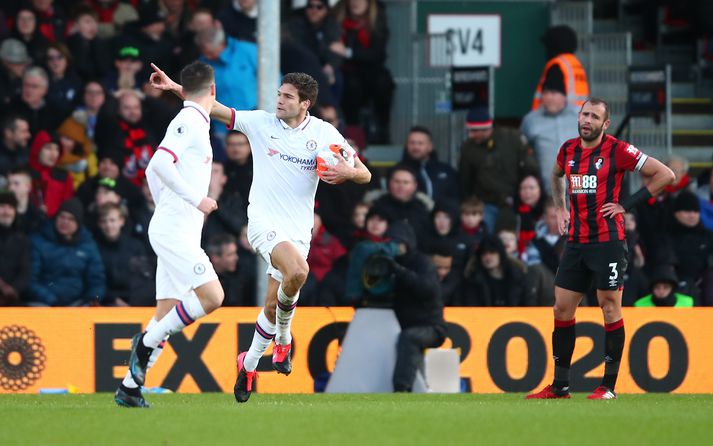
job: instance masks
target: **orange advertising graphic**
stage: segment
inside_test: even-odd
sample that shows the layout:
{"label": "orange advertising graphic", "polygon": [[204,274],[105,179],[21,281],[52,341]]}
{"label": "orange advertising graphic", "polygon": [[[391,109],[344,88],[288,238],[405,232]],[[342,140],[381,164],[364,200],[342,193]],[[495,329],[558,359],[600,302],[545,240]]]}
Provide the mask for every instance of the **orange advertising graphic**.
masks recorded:
{"label": "orange advertising graphic", "polygon": [[[154,312],[149,308],[2,308],[0,312],[0,393],[37,393],[40,389],[71,388],[84,393],[114,391],[125,374],[131,336],[142,329]],[[548,308],[446,308],[449,336],[445,345],[461,351],[461,376],[465,390],[479,393],[526,392],[549,383],[553,373],[551,354],[552,311]],[[617,389],[619,393],[663,392],[692,393],[713,393],[713,382],[708,375],[713,368],[713,345],[709,342],[713,316],[713,308],[684,309],[626,308],[625,312],[626,342]],[[236,374],[235,360],[237,353],[250,347],[258,308],[223,308],[171,337],[161,357],[148,375],[147,386],[168,388],[180,392],[232,392]],[[354,314],[352,308],[299,308],[293,324],[293,373],[288,377],[272,372],[269,349],[257,368],[261,372],[256,391],[267,393],[309,393],[326,381],[338,358],[341,341]],[[574,389],[590,389],[597,386],[603,372],[603,351],[604,331],[599,308],[580,308],[577,314],[577,342],[571,370],[571,384]],[[385,344],[373,348],[392,348]]]}

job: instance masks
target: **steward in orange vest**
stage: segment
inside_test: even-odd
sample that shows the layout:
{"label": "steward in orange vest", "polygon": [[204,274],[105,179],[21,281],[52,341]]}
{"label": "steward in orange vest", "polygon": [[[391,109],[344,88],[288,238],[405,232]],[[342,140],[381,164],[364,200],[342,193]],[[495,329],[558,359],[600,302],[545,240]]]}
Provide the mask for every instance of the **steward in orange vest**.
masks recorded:
{"label": "steward in orange vest", "polygon": [[542,39],[546,47],[548,60],[537,86],[532,105],[532,110],[538,110],[541,104],[541,96],[545,83],[552,85],[561,85],[569,104],[579,107],[586,101],[590,94],[586,72],[580,62],[574,54],[577,48],[577,34],[568,26],[562,25],[549,28]]}

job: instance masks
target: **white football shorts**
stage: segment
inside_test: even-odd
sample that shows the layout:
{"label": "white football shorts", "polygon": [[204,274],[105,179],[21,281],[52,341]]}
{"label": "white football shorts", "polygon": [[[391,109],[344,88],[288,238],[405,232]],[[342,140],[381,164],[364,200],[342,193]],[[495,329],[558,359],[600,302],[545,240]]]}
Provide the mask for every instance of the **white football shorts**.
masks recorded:
{"label": "white football shorts", "polygon": [[194,294],[194,289],[218,278],[208,257],[200,245],[187,242],[187,240],[163,235],[153,235],[149,231],[149,237],[151,245],[158,257],[156,276],[156,300],[169,299],[175,299],[182,300]]}
{"label": "white football shorts", "polygon": [[298,250],[304,259],[306,260],[309,253],[310,244],[302,241],[298,241],[290,239],[276,226],[272,226],[264,222],[258,223],[249,221],[247,234],[248,240],[251,246],[265,261],[268,265],[266,273],[279,282],[283,282],[283,274],[272,264],[271,255],[273,250],[277,244],[286,241],[291,242]]}

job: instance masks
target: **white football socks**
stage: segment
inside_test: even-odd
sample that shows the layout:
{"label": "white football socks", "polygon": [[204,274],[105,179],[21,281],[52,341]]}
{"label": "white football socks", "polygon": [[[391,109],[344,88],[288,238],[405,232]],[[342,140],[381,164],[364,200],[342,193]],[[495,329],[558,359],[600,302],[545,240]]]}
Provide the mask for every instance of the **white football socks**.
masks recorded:
{"label": "white football socks", "polygon": [[292,321],[299,296],[299,291],[293,296],[288,296],[283,290],[282,283],[278,290],[277,297],[276,320],[276,327],[275,344],[284,345],[290,344],[292,339],[290,330]]}
{"label": "white football socks", "polygon": [[[163,350],[164,343],[168,338],[167,336],[153,351],[149,359],[147,370],[151,368],[161,354]],[[133,379],[131,373],[127,370],[126,375],[122,382],[123,385],[128,388],[137,388],[138,386]],[[151,318],[148,324],[146,329],[147,331],[153,327],[157,322],[155,318]]]}
{"label": "white football socks", "polygon": [[275,324],[271,323],[266,316],[263,309],[259,314],[256,322],[255,333],[254,333],[251,345],[244,359],[243,365],[246,371],[254,371],[257,367],[259,359],[261,358],[275,336]]}
{"label": "white football socks", "polygon": [[182,330],[184,328],[207,314],[203,308],[197,296],[194,293],[179,303],[171,310],[154,326],[147,331],[143,338],[143,343],[146,347],[155,348],[167,337]]}

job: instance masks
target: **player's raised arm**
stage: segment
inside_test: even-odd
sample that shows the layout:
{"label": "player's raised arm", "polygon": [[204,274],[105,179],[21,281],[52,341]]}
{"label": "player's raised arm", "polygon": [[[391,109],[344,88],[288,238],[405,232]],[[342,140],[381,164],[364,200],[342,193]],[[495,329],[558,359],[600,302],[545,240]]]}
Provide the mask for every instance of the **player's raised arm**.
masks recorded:
{"label": "player's raised arm", "polygon": [[[165,91],[170,91],[181,99],[185,99],[183,92],[182,86],[178,83],[172,80],[166,73],[153,63],[151,63],[151,66],[154,71],[151,75],[149,80],[152,87]],[[231,124],[232,110],[216,100],[210,113],[210,117],[219,121],[227,125]]]}

